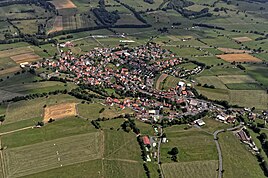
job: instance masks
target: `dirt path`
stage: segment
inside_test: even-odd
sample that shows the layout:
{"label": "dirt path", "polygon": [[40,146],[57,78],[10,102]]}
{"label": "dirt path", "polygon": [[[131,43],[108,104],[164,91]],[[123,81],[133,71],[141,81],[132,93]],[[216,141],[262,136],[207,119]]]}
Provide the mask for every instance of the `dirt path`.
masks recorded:
{"label": "dirt path", "polygon": [[[2,169],[2,174],[3,178],[6,178],[7,176],[6,177],[5,166],[3,152],[3,150],[1,149],[0,152],[1,165]],[[0,138],[0,149],[1,147],[2,148],[1,135]]]}
{"label": "dirt path", "polygon": [[1,136],[13,133],[25,130],[35,128],[32,126],[28,126],[30,127],[27,127],[15,130],[6,132],[0,133],[0,137]]}

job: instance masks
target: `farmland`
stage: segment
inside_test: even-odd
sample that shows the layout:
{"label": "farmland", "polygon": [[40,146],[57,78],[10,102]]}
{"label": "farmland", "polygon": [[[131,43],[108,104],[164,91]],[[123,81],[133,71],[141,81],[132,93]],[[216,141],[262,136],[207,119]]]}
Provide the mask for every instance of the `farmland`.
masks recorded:
{"label": "farmland", "polygon": [[[243,177],[245,176],[254,178],[255,177],[263,177],[263,176],[261,172],[262,171],[258,164],[257,160],[246,148],[246,147],[239,142],[232,133],[223,133],[219,135],[219,141],[222,149],[223,163],[224,175],[231,178],[234,177]],[[238,159],[242,157],[245,159]]]}
{"label": "farmland", "polygon": [[[268,52],[267,16],[268,3],[233,0],[231,1],[179,0],[154,0],[150,3],[143,0],[44,0],[14,1],[5,4],[0,0],[0,116],[5,115],[5,121],[0,123],[0,162],[0,177],[81,177],[112,178],[117,177],[146,178],[144,163],[149,167],[150,177],[159,177],[160,171],[167,178],[183,177],[188,178],[217,178],[219,165],[218,154],[213,135],[216,130],[229,128],[233,125],[221,123],[213,119],[219,114],[228,115],[232,108],[244,112],[244,107],[255,109],[259,114],[268,109],[268,74],[267,70]],[[247,147],[238,141],[232,132],[223,132],[218,135],[223,157],[223,178],[242,177],[248,178],[263,177],[263,173],[254,155],[249,152]],[[159,139],[161,126],[169,142],[161,143],[160,152],[161,171],[158,169],[157,159],[145,162],[142,158],[142,149],[135,133],[124,130],[122,124],[129,117],[133,119],[142,136],[147,135]],[[207,116],[202,118],[206,124],[202,127],[188,126],[188,120],[199,118],[191,115],[204,109],[209,110]],[[226,101],[231,105],[229,110],[220,108],[215,104],[216,110],[212,101],[204,101],[202,95],[212,100]],[[167,90],[178,86],[180,80],[190,85],[186,87],[187,95]],[[180,78],[177,72],[193,70],[202,65],[201,72]],[[177,58],[183,62],[175,65],[169,63],[163,71],[161,64],[153,65],[159,61],[170,61]],[[161,46],[152,48],[153,52],[145,53],[140,46],[155,43]],[[178,148],[177,162],[172,161],[169,151],[174,147]],[[195,94],[194,88],[201,96],[197,99],[188,96],[188,90]],[[97,80],[102,84],[82,83],[92,78]],[[32,70],[28,67],[19,67],[24,62],[33,63]],[[159,117],[147,113],[148,110],[159,110]],[[109,99],[119,99],[121,103],[107,104]],[[204,102],[195,106],[188,104],[195,100]],[[98,57],[91,54],[91,48],[100,53]],[[128,74],[124,75],[121,68],[128,68]],[[264,123],[264,120],[256,119],[252,123]],[[122,55],[112,55],[117,51],[123,51]],[[96,15],[95,10],[101,10],[101,16]],[[143,68],[155,66],[143,73]],[[174,53],[166,56],[160,52]],[[111,55],[101,51],[110,50]],[[260,142],[254,141],[260,149]],[[148,152],[154,152],[151,145]],[[238,117],[237,112],[230,117]],[[159,133],[154,130],[157,125]],[[111,23],[105,24],[103,19]],[[262,150],[261,155],[267,157]],[[89,62],[84,66],[84,60]],[[51,117],[53,122],[47,122]],[[144,94],[142,89],[146,85]],[[18,95],[22,97],[16,101]]]}

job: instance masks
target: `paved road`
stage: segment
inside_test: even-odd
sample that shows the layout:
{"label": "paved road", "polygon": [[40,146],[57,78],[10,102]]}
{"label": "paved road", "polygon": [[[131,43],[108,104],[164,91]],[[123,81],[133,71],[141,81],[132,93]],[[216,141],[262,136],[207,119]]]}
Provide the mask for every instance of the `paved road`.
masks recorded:
{"label": "paved road", "polygon": [[[222,132],[225,132],[225,130],[223,129],[219,130],[218,130],[213,133],[215,144],[216,142],[217,152],[218,150],[219,165],[218,174],[218,178],[222,178],[223,163],[222,162],[222,154],[220,144],[219,144],[217,135]],[[238,126],[226,129],[228,130],[226,131],[232,131],[242,127],[242,126],[241,122]]]}

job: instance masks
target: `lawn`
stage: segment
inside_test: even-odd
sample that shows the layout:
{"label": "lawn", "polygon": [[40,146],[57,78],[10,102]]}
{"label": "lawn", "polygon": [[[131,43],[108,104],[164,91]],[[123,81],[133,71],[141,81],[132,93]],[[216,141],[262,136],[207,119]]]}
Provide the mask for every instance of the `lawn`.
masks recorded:
{"label": "lawn", "polygon": [[4,151],[4,159],[6,167],[7,172],[7,176],[11,177],[15,177],[27,175],[59,167],[87,161],[100,158],[103,152],[102,147],[103,141],[100,132],[94,133],[89,133],[81,135],[71,136],[54,140],[44,142],[16,148],[9,148]]}
{"label": "lawn", "polygon": [[254,178],[258,178],[265,177],[259,165],[258,166],[257,158],[253,155],[247,150],[245,145],[241,143],[240,142],[232,133],[228,132],[224,133],[219,134],[219,142],[222,150],[223,162],[224,177],[232,178],[243,177]]}

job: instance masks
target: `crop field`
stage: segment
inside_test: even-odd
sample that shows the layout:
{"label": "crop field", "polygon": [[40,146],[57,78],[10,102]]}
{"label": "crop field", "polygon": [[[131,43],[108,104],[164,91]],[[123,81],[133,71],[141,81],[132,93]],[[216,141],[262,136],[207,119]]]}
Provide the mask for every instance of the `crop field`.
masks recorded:
{"label": "crop field", "polygon": [[205,57],[201,56],[203,57],[196,57],[196,60],[199,62],[206,64],[208,66],[214,65],[212,66],[222,63],[226,63],[224,60],[220,59],[218,59],[218,58],[214,56]]}
{"label": "crop field", "polygon": [[48,106],[62,103],[73,102],[77,102],[77,99],[68,95],[59,95],[55,96],[51,96],[47,98],[38,98],[33,100],[21,101],[14,103],[10,104],[6,114],[6,119],[5,123],[11,123],[19,121],[38,117],[42,117],[43,113],[43,106],[46,105]]}
{"label": "crop field", "polygon": [[45,108],[44,111],[44,122],[46,123],[48,122],[50,118],[57,119],[61,119],[66,117],[75,116],[76,114],[76,103],[62,103],[62,104],[50,106]]}
{"label": "crop field", "polygon": [[16,177],[31,174],[50,169],[82,162],[100,158],[103,152],[102,147],[103,142],[101,134],[98,132],[96,133],[92,133],[64,138],[49,141],[30,145],[21,147],[8,149],[4,152],[5,164],[8,176]]}
{"label": "crop field", "polygon": [[16,65],[16,63],[12,60],[10,58],[6,57],[7,58],[1,58],[0,61],[0,70],[3,70],[9,68],[17,66]]}
{"label": "crop field", "polygon": [[245,145],[241,143],[240,142],[232,133],[223,133],[219,134],[219,142],[222,150],[223,164],[224,176],[229,178],[246,177],[257,178],[264,177],[263,174],[262,170],[258,164],[257,159],[254,155],[247,150]]}
{"label": "crop field", "polygon": [[256,80],[255,80],[251,77],[248,75],[222,75],[217,77],[221,78],[220,79],[224,84],[233,83],[256,83]]}
{"label": "crop field", "polygon": [[70,0],[52,0],[51,2],[55,5],[56,9],[63,9],[76,8],[76,5]]}
{"label": "crop field", "polygon": [[37,55],[33,53],[26,53],[18,55],[9,57],[14,61],[19,64],[19,63],[28,62],[36,61],[36,60],[40,59],[40,56]]}
{"label": "crop field", "polygon": [[255,83],[230,83],[226,84],[226,87],[231,90],[262,90],[262,88],[259,84]]}
{"label": "crop field", "polygon": [[0,94],[1,98],[0,96],[0,102],[3,101],[11,99],[17,96],[22,96],[22,94],[11,92],[10,92],[3,90],[0,89]]}
{"label": "crop field", "polygon": [[10,57],[13,56],[22,54],[29,53],[33,52],[33,50],[29,48],[25,47],[19,47],[21,48],[17,48],[5,50],[0,51],[0,58]]}
{"label": "crop field", "polygon": [[217,177],[218,172],[216,171],[218,168],[218,161],[216,160],[210,160],[208,161],[198,161],[188,162],[170,163],[166,163],[162,164],[162,166],[165,177],[172,178],[177,178],[179,174],[179,176],[181,178],[191,178],[195,177],[202,178],[213,178]]}
{"label": "crop field", "polygon": [[13,66],[15,67],[11,67],[3,70],[0,70],[0,76],[8,74],[14,73],[22,69],[18,66]]}
{"label": "crop field", "polygon": [[219,77],[213,76],[202,76],[195,79],[197,80],[197,81],[203,85],[204,84],[213,85],[216,87],[214,88],[226,89],[226,86],[225,85]]}
{"label": "crop field", "polygon": [[63,27],[62,16],[56,16],[55,20],[54,21],[52,29],[47,33],[51,33],[59,31],[62,31],[63,29]]}
{"label": "crop field", "polygon": [[250,53],[250,51],[246,50],[242,50],[230,48],[219,48],[217,49],[225,53]]}
{"label": "crop field", "polygon": [[218,55],[216,56],[228,62],[234,62],[232,61],[239,62],[261,62],[263,61],[255,57],[248,54],[224,54],[222,55]]}

